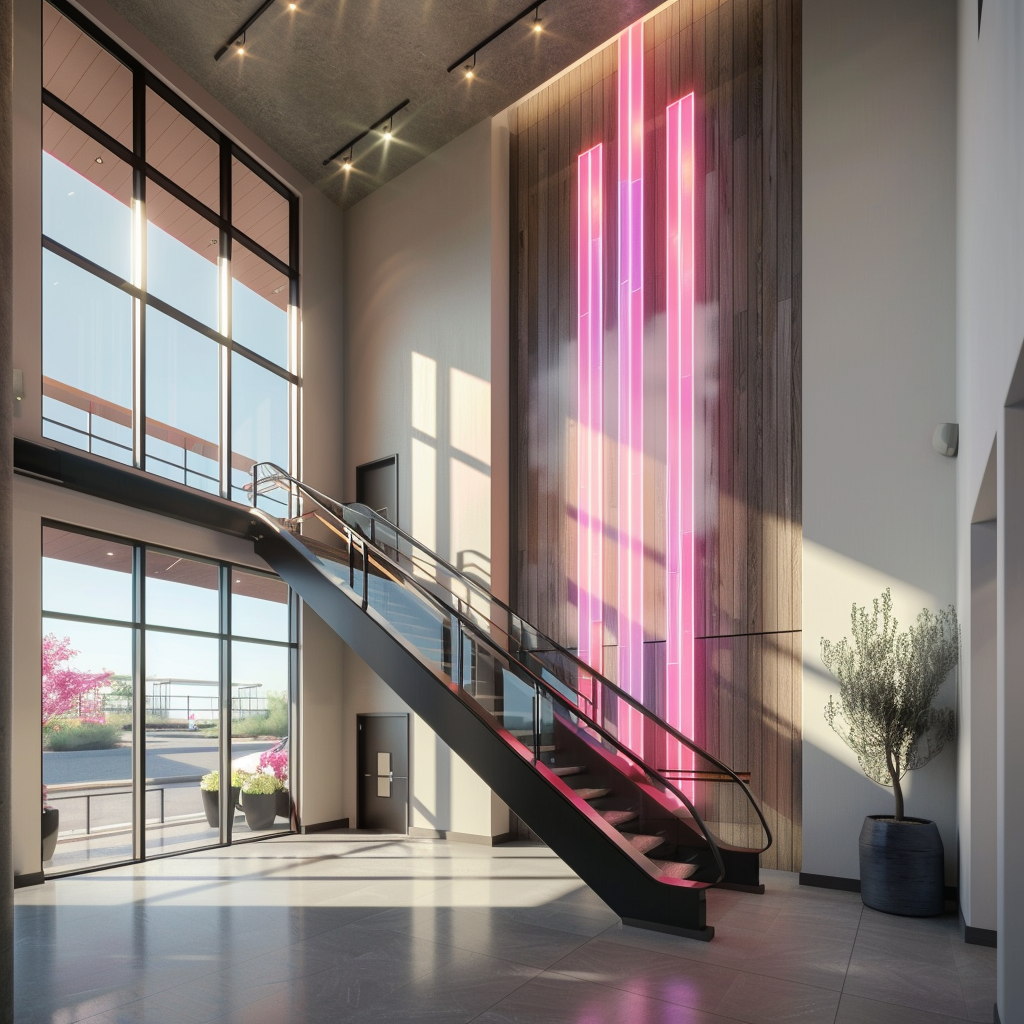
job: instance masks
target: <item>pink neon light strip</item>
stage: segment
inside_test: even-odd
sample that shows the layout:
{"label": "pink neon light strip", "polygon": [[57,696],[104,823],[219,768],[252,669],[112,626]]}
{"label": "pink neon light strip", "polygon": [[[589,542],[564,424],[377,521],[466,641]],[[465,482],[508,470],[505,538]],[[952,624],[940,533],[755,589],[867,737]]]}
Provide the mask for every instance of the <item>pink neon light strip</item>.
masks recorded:
{"label": "pink neon light strip", "polygon": [[[603,148],[600,144],[578,156],[578,358],[577,505],[578,655],[583,662],[601,673],[603,658],[603,523],[602,519],[603,477],[602,466],[603,394]],[[581,690],[589,696],[590,678],[580,677]]]}
{"label": "pink neon light strip", "polygon": [[[619,255],[618,286],[618,438],[618,684],[640,700],[643,696],[643,593],[644,589],[643,508],[643,182],[644,132],[643,72],[643,23],[635,23],[618,38],[618,233]],[[624,709],[619,724],[620,736],[636,751],[640,740],[640,714]]]}
{"label": "pink neon light strip", "polygon": [[[666,558],[667,640],[666,719],[684,734],[693,738],[695,725],[694,660],[694,352],[695,168],[694,93],[667,106],[667,533]],[[693,754],[679,747],[669,759],[670,767],[693,768]],[[683,789],[692,800],[693,784]]]}

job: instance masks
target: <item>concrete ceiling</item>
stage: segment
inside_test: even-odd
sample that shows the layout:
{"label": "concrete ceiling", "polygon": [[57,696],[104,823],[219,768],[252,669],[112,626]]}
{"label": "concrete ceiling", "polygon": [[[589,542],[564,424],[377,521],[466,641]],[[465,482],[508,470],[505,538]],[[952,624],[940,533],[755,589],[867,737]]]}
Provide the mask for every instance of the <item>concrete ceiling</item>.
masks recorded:
{"label": "concrete ceiling", "polygon": [[[298,10],[290,11],[287,0],[277,0],[247,35],[244,57],[231,51],[216,63],[213,54],[260,5],[258,0],[111,0],[112,6],[329,197],[345,209],[488,116],[493,116],[659,5],[660,0],[546,0],[540,11],[544,32],[532,33],[529,17],[479,53],[475,78],[468,82],[459,70],[447,75],[446,67],[523,8],[527,0],[296,0]],[[354,169],[345,173],[338,162],[324,168],[323,159],[407,97],[412,102],[395,120],[393,138],[387,142],[375,131],[356,148]]]}

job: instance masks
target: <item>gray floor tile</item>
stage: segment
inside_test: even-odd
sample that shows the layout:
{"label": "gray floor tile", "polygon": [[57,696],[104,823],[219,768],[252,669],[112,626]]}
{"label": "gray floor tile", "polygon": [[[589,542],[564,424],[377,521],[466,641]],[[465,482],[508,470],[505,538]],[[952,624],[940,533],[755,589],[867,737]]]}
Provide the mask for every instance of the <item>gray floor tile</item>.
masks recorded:
{"label": "gray floor tile", "polygon": [[[955,1024],[962,1024],[962,1018],[952,1017],[844,993],[841,999],[835,1024]],[[990,1008],[989,1019],[992,1020]]]}
{"label": "gray floor tile", "polygon": [[597,939],[586,944],[555,963],[548,971],[570,975],[582,981],[627,991],[683,1006],[710,1011],[716,1007],[738,976],[736,970]]}
{"label": "gray floor tile", "polygon": [[143,1024],[311,1024],[415,1022],[503,1024],[781,1024],[786,1021],[813,1024],[941,1024],[957,1018],[989,1022],[995,989],[995,950],[963,944],[955,917],[904,919],[865,909],[856,895],[798,886],[795,874],[765,871],[765,895],[708,890],[708,919],[717,932],[710,944],[625,925],[551,852],[533,843],[490,848],[397,837],[340,835],[286,838],[61,880],[17,894],[15,945],[17,1020],[29,1024]]}
{"label": "gray floor tile", "polygon": [[843,994],[855,995],[966,1019],[967,1011],[958,974],[947,967],[934,967],[921,961],[888,956],[863,954],[854,950]]}
{"label": "gray floor tile", "polygon": [[632,993],[595,986],[568,976],[545,973],[524,985],[477,1018],[473,1024],[728,1024],[726,1018]]}
{"label": "gray floor tile", "polygon": [[718,1014],[748,1024],[833,1024],[840,993],[825,989],[757,975],[741,973],[715,1009]]}

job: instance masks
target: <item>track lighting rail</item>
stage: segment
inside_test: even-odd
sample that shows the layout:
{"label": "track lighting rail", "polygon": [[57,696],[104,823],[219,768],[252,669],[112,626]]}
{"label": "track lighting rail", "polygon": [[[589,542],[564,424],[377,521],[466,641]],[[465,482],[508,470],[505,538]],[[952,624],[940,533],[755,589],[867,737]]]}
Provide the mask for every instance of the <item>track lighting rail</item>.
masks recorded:
{"label": "track lighting rail", "polygon": [[364,139],[373,130],[387,123],[389,130],[387,134],[390,134],[392,118],[410,104],[410,100],[406,98],[370,125],[363,131],[344,145],[340,147],[330,156],[323,160],[323,166],[327,166],[348,151],[350,164],[353,157],[352,151],[355,145]]}
{"label": "track lighting rail", "polygon": [[246,33],[273,4],[276,0],[265,0],[260,6],[221,47],[214,56],[215,61],[219,61],[232,45],[244,40]]}
{"label": "track lighting rail", "polygon": [[537,14],[544,0],[536,0],[480,42],[471,48],[458,59],[448,66],[447,72],[450,73],[472,58],[475,65],[475,59],[478,52],[514,26],[531,13]]}

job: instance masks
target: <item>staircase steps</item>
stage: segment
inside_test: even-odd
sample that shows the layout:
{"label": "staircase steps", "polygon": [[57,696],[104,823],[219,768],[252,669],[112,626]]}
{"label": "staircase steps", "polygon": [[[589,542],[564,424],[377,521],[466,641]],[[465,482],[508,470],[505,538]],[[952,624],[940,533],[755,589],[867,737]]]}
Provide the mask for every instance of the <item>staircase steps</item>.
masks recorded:
{"label": "staircase steps", "polygon": [[557,776],[563,777],[581,774],[586,772],[585,766],[564,766],[560,767],[552,767],[550,770]]}
{"label": "staircase steps", "polygon": [[588,801],[599,799],[610,794],[610,789],[602,787],[580,787],[573,790],[581,799]]}
{"label": "staircase steps", "polygon": [[638,818],[638,812],[630,810],[603,810],[599,812],[602,818],[610,825],[617,828],[621,828],[625,824]]}
{"label": "staircase steps", "polygon": [[663,844],[664,840],[662,837],[642,834],[628,834],[626,837],[635,849],[642,854],[646,854],[650,851],[655,849]]}
{"label": "staircase steps", "polygon": [[664,861],[651,858],[652,862],[662,871],[662,874],[679,879],[688,879],[699,870],[700,865],[688,863],[672,861]]}

